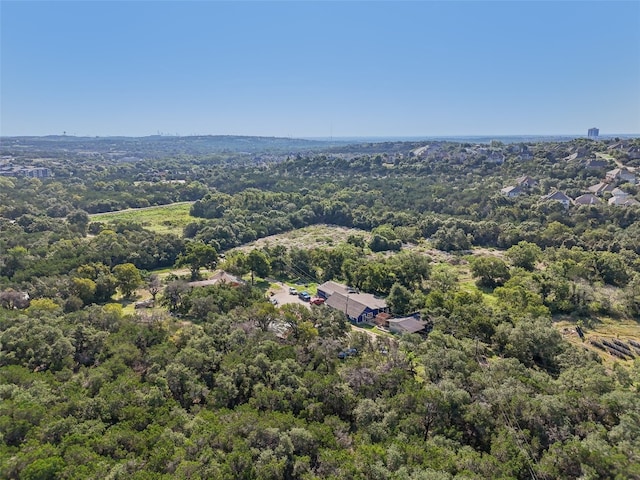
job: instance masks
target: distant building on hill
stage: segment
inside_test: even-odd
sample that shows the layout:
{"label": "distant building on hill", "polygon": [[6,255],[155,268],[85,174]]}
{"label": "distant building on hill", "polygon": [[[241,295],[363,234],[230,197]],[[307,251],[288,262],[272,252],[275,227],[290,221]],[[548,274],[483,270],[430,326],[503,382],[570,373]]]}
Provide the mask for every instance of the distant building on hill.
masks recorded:
{"label": "distant building on hill", "polygon": [[594,127],[595,128],[592,128],[588,129],[588,138],[593,139],[597,139],[599,135],[599,129]]}
{"label": "distant building on hill", "polygon": [[523,188],[521,186],[517,185],[515,186],[508,186],[501,189],[501,193],[505,196],[509,198],[513,198],[525,193]]}
{"label": "distant building on hill", "polygon": [[542,197],[542,201],[555,201],[561,203],[566,209],[572,204],[572,199],[562,192],[556,190]]}
{"label": "distant building on hill", "polygon": [[589,193],[580,196],[574,199],[573,203],[575,204],[573,205],[596,205],[601,203],[602,201],[595,195],[591,193]]}

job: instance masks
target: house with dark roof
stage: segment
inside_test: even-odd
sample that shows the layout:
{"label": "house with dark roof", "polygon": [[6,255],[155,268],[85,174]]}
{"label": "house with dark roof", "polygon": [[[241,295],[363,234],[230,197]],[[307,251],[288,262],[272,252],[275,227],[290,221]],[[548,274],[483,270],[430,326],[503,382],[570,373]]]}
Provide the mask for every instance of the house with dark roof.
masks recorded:
{"label": "house with dark roof", "polygon": [[356,293],[358,292],[354,289],[345,285],[332,281],[327,281],[317,287],[317,296],[326,300],[332,295],[337,292],[345,295],[349,293]]}
{"label": "house with dark roof", "polygon": [[605,182],[601,182],[597,184],[589,187],[588,186],[588,191],[596,195],[603,195],[604,193],[611,192],[616,187],[613,184]]}
{"label": "house with dark roof", "polygon": [[325,299],[325,305],[345,313],[349,320],[354,323],[371,323],[378,314],[391,311],[384,300],[368,293],[361,293],[356,290],[344,285],[329,281],[317,287],[318,296]]}
{"label": "house with dark roof", "polygon": [[592,205],[601,204],[602,202],[598,197],[591,193],[587,193],[589,194],[585,194],[578,197],[573,200],[574,205]]}
{"label": "house with dark roof", "polygon": [[573,200],[561,191],[554,191],[542,197],[542,201],[556,201],[562,203],[567,209],[571,204]]}
{"label": "house with dark roof", "polygon": [[609,162],[605,160],[601,159],[588,159],[584,164],[585,168],[590,169],[603,169],[608,167],[609,166]]}
{"label": "house with dark roof", "polygon": [[640,147],[638,146],[633,146],[628,149],[626,153],[627,153],[629,159],[631,160],[640,159]]}

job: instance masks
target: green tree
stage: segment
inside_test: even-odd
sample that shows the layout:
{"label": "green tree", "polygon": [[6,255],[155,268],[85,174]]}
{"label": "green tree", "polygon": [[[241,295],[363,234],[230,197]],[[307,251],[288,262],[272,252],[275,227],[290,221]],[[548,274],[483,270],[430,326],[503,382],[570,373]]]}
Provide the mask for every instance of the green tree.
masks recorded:
{"label": "green tree", "polygon": [[95,299],[96,290],[97,288],[96,283],[92,280],[88,278],[79,278],[75,277],[71,280],[72,284],[72,290],[75,295],[80,298],[85,305],[92,303]]}
{"label": "green tree", "polygon": [[170,312],[175,312],[181,309],[184,298],[189,289],[188,285],[183,281],[173,281],[168,283],[163,292],[163,303],[167,305]]}
{"label": "green tree", "polygon": [[410,312],[411,308],[412,296],[411,292],[405,287],[399,283],[395,283],[392,287],[386,300],[393,313],[400,315],[404,315]]}
{"label": "green tree", "polygon": [[74,231],[79,232],[82,236],[86,236],[87,230],[90,220],[89,215],[83,210],[78,210],[71,213],[66,217],[68,223]]}
{"label": "green tree", "polygon": [[539,246],[533,243],[521,241],[516,245],[514,245],[507,250],[506,255],[511,262],[513,266],[522,268],[529,271],[534,270],[536,262],[538,261],[542,252]]}
{"label": "green tree", "polygon": [[117,282],[117,285],[124,297],[129,298],[142,283],[142,278],[139,270],[131,263],[124,263],[126,264],[121,264],[114,267],[113,272]]}
{"label": "green tree", "polygon": [[65,468],[65,461],[59,456],[54,456],[46,458],[41,458],[36,460],[27,466],[21,473],[21,478],[28,480],[54,480],[61,477],[60,476],[61,471]]}
{"label": "green tree", "polygon": [[191,272],[191,279],[196,280],[199,275],[199,270],[204,267],[212,269],[217,265],[218,255],[216,249],[212,246],[200,241],[192,241],[186,244],[185,251],[178,256],[176,262],[176,266],[179,267],[187,266]]}
{"label": "green tree", "polygon": [[99,263],[84,264],[79,266],[76,270],[76,276],[80,278],[85,278],[94,281],[96,286],[94,294],[94,301],[99,302],[106,302],[115,294],[117,287],[117,280],[108,266],[98,262]]}
{"label": "green tree", "polygon": [[251,274],[251,281],[253,285],[255,282],[255,276],[256,274],[261,277],[265,277],[269,275],[270,269],[270,264],[268,259],[266,255],[261,250],[254,249],[247,255],[246,260],[246,267],[250,270]]}
{"label": "green tree", "polygon": [[474,277],[478,278],[477,282],[479,286],[493,288],[504,284],[510,277],[510,275],[508,267],[503,260],[496,257],[473,257],[470,261],[471,271]]}
{"label": "green tree", "polygon": [[41,370],[46,369],[59,370],[72,364],[75,349],[70,339],[66,337],[62,330],[55,320],[51,320],[39,315],[38,318],[31,318],[19,317],[15,323],[0,334],[0,366],[12,364],[22,365],[28,368]]}
{"label": "green tree", "polygon": [[6,255],[0,256],[0,274],[11,278],[19,270],[25,268],[29,259],[28,250],[22,246],[18,246],[7,249]]}
{"label": "green tree", "polygon": [[435,248],[446,251],[454,251],[467,250],[471,248],[473,238],[471,235],[467,235],[461,228],[456,228],[455,226],[443,227],[439,228],[435,234],[431,236],[431,240]]}

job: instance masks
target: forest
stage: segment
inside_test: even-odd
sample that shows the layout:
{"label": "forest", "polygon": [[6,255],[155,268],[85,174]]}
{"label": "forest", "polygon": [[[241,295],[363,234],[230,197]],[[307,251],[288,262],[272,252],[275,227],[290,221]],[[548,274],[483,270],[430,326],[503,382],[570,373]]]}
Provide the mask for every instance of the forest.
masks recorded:
{"label": "forest", "polygon": [[[614,186],[629,199],[640,200],[640,190],[630,174],[623,179],[610,177],[616,169],[634,172],[640,167],[640,139],[623,139],[471,144],[446,141],[335,145],[226,138],[214,149],[208,139],[181,140],[185,147],[160,147],[154,142],[119,142],[116,155],[106,139],[44,139],[25,149],[21,139],[2,139],[0,164],[50,168],[51,177],[0,176],[0,477],[11,479],[400,479],[640,479],[640,206],[614,204]],[[375,327],[355,328],[341,312],[324,305],[274,304],[268,297],[278,283],[313,289],[330,279],[385,299],[395,316],[418,314],[429,323],[429,334],[392,335]],[[557,190],[574,200],[601,182],[612,187],[586,206],[543,199]],[[179,222],[171,215],[145,220],[148,208],[180,203],[186,212]],[[244,279],[241,284],[189,285],[220,270]],[[519,196],[509,197],[500,190],[526,176],[535,180]],[[315,227],[324,229],[312,241],[290,242],[291,234]],[[139,220],[102,214],[134,209]]]}

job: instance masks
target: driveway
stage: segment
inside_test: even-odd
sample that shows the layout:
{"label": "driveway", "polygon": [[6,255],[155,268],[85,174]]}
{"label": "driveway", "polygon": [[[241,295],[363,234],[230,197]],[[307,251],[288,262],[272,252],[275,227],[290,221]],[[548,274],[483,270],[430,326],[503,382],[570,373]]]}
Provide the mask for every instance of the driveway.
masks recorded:
{"label": "driveway", "polygon": [[278,305],[290,304],[291,303],[296,303],[304,305],[310,308],[310,303],[302,300],[296,295],[289,294],[289,286],[280,282],[278,282],[271,286],[270,291],[274,292],[274,295],[269,298],[274,298],[278,301]]}

